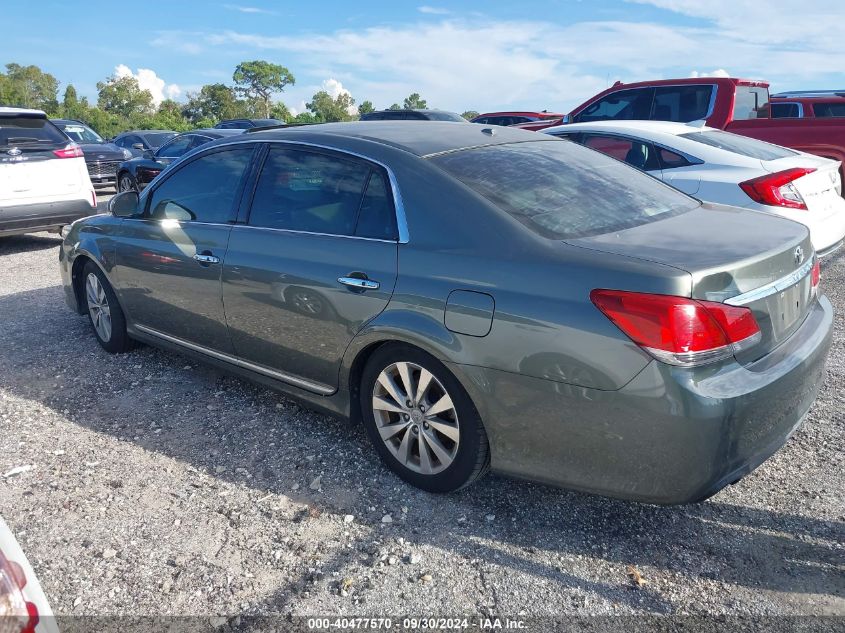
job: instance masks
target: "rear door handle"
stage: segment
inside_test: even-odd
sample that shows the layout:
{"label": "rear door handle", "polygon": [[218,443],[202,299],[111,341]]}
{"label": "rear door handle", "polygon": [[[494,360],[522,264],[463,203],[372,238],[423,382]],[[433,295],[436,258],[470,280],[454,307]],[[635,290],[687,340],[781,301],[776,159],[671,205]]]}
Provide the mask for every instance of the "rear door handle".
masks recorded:
{"label": "rear door handle", "polygon": [[374,290],[379,288],[380,286],[379,282],[373,280],[355,277],[339,277],[338,282],[346,286],[362,290]]}
{"label": "rear door handle", "polygon": [[193,258],[197,261],[204,264],[216,264],[220,263],[220,258],[211,254],[202,253],[204,254],[195,254]]}

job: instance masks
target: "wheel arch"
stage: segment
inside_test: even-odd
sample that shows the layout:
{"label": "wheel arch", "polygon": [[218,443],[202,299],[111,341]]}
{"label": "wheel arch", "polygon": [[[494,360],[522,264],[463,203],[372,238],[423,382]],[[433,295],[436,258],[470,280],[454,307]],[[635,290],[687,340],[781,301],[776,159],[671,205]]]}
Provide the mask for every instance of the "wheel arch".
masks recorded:
{"label": "wheel arch", "polygon": [[117,289],[115,285],[99,259],[87,250],[79,250],[77,254],[74,258],[71,265],[71,283],[77,307],[77,312],[82,315],[86,314],[86,305],[82,275],[85,265],[89,262],[93,263],[103,274],[111,286],[118,299],[119,306],[123,309]]}

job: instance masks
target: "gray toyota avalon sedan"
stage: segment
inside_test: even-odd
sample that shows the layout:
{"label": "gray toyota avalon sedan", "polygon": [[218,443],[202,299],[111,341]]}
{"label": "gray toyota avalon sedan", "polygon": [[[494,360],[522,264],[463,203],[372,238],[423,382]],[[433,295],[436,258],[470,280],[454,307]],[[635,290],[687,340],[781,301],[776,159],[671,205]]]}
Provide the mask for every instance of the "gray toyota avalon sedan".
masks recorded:
{"label": "gray toyota avalon sedan", "polygon": [[258,132],[212,142],[181,159],[139,194],[127,191],[111,200],[111,213],[75,222],[61,247],[60,264],[68,305],[90,319],[95,336],[108,353],[127,352],[137,340],[185,353],[279,389],[318,409],[363,422],[382,461],[403,479],[428,491],[452,491],[474,481],[488,470],[611,496],[665,504],[700,501],[747,474],[786,442],[813,403],[821,382],[832,333],[832,305],[819,291],[819,269],[806,228],[790,221],[741,209],[701,203],[620,162],[573,143],[521,130],[450,123],[404,121],[332,124]]}

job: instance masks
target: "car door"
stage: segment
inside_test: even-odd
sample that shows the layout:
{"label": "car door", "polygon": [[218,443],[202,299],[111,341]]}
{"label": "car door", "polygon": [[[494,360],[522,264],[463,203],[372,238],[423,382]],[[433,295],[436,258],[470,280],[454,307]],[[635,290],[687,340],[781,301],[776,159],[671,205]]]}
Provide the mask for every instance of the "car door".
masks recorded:
{"label": "car door", "polygon": [[144,194],[141,200],[142,216],[123,220],[120,229],[120,238],[116,240],[116,272],[122,304],[134,326],[144,332],[202,348],[231,354],[232,348],[224,320],[220,280],[229,236],[255,145],[232,148],[221,148],[195,157],[180,165]]}
{"label": "car door", "polygon": [[258,177],[245,224],[233,227],[223,273],[223,294],[226,316],[236,355],[280,379],[321,394],[336,390],[340,363],[348,344],[362,326],[383,311],[392,294],[397,274],[397,228],[394,196],[385,168],[350,155],[301,146],[270,144]]}

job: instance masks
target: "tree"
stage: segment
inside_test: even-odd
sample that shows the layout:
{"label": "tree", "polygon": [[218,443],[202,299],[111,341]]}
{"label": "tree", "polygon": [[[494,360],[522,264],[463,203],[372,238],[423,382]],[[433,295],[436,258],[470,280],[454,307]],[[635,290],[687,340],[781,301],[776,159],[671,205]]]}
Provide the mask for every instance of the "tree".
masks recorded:
{"label": "tree", "polygon": [[387,109],[390,110],[394,111],[397,110],[401,110],[402,108],[403,107],[396,103],[394,103]]}
{"label": "tree", "polygon": [[187,102],[182,110],[182,115],[195,124],[202,120],[217,122],[224,119],[238,118],[246,115],[244,102],[238,100],[233,89],[221,83],[203,85],[199,93],[189,94]]}
{"label": "tree", "polygon": [[275,92],[283,92],[286,86],[295,84],[295,79],[288,69],[283,66],[259,60],[243,62],[237,66],[233,75],[233,80],[236,85],[235,90],[245,97],[259,100],[263,107],[263,116],[269,119],[271,106],[271,95]]}
{"label": "tree", "polygon": [[80,102],[75,87],[69,83],[64,93],[62,104],[60,109],[61,115],[65,118],[79,120],[86,120],[89,107],[86,99]]}
{"label": "tree", "polygon": [[271,118],[287,122],[289,122],[294,118],[287,106],[282,102],[277,102],[273,104],[270,112]]}
{"label": "tree", "polygon": [[50,114],[57,114],[59,106],[57,98],[59,81],[52,75],[44,72],[36,65],[22,66],[15,63],[8,63],[6,67],[6,75],[0,73],[0,104],[40,109]]}
{"label": "tree", "polygon": [[301,112],[294,117],[291,122],[299,124],[307,124],[318,123],[322,122],[315,117],[315,115],[309,112]]}
{"label": "tree", "polygon": [[413,109],[427,109],[427,104],[426,100],[422,99],[418,93],[413,93],[404,100],[403,110],[404,109],[408,110]]}
{"label": "tree", "polygon": [[355,117],[349,113],[355,102],[351,95],[347,92],[343,92],[339,94],[334,99],[325,91],[319,91],[312,97],[312,101],[305,106],[313,113],[316,119],[325,122],[347,121],[351,120]]}
{"label": "tree", "polygon": [[114,76],[103,82],[97,82],[97,88],[99,92],[98,101],[98,107],[102,110],[127,118],[134,115],[151,113],[153,108],[153,99],[150,91],[141,89],[136,78],[131,76],[118,77]]}
{"label": "tree", "polygon": [[467,120],[470,120],[479,116],[480,113],[476,111],[469,110],[462,113],[462,117]]}
{"label": "tree", "polygon": [[375,111],[375,109],[372,102],[368,100],[363,101],[358,108],[359,115],[367,114]]}

